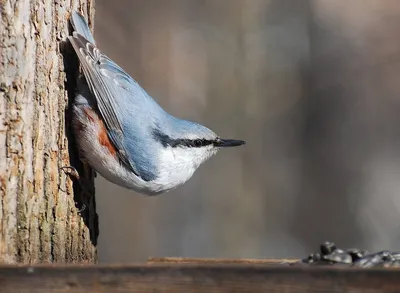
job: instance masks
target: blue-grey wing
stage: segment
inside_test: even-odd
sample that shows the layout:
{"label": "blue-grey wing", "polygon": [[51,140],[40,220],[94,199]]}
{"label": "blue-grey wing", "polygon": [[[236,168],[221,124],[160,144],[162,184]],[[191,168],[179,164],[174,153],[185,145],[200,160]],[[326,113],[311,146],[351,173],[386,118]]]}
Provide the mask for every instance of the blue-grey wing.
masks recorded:
{"label": "blue-grey wing", "polygon": [[72,11],[70,22],[74,30],[75,31],[84,37],[85,39],[95,45],[95,41],[87,22],[83,15],[76,11]]}
{"label": "blue-grey wing", "polygon": [[143,90],[126,72],[105,55],[92,43],[86,40],[83,36],[76,32],[69,38],[79,59],[90,90],[96,99],[98,108],[107,128],[110,139],[116,148],[118,156],[122,164],[137,175],[148,181],[153,179],[155,170],[149,170],[148,165],[146,172],[141,172],[140,167],[135,165],[128,151],[124,134],[123,121],[120,117],[123,109],[117,103],[117,99],[125,99],[125,100],[118,100],[119,103],[126,103],[126,98],[129,93]]}

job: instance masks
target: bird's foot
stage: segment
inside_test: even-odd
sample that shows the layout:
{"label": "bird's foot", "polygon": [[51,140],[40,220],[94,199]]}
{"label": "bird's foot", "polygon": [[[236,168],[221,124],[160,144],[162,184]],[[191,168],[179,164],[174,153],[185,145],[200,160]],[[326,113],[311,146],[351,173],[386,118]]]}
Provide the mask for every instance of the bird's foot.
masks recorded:
{"label": "bird's foot", "polygon": [[[78,214],[80,214],[86,210],[87,206],[84,202],[81,207],[78,211]],[[77,203],[76,203],[77,205],[79,204]]]}
{"label": "bird's foot", "polygon": [[93,174],[89,165],[84,163],[83,166],[82,177],[74,166],[66,166],[59,168],[62,170],[79,184],[79,189],[78,193],[79,195],[78,199],[75,203],[77,207],[80,206],[78,213],[80,214],[85,211],[88,207],[90,199],[93,195],[94,191],[92,187],[92,182],[89,182],[88,178],[93,178],[89,176]]}
{"label": "bird's foot", "polygon": [[71,166],[64,166],[59,169],[63,170],[66,174],[67,175],[68,175],[75,179],[76,180],[80,181],[80,179],[81,179],[79,174],[75,167]]}

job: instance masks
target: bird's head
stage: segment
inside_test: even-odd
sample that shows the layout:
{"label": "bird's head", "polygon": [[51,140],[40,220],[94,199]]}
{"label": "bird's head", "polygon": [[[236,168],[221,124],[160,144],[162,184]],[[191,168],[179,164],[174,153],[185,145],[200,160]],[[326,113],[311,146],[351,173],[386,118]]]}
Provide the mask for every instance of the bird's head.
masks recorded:
{"label": "bird's head", "polygon": [[195,170],[204,162],[222,148],[239,146],[245,144],[245,141],[239,140],[221,138],[211,130],[204,126],[196,123],[180,120],[179,125],[167,129],[168,131],[163,132],[160,127],[153,130],[153,138],[159,143],[162,148],[159,158],[162,172],[166,172],[161,176],[168,177],[170,181],[177,183],[182,184],[191,177]]}

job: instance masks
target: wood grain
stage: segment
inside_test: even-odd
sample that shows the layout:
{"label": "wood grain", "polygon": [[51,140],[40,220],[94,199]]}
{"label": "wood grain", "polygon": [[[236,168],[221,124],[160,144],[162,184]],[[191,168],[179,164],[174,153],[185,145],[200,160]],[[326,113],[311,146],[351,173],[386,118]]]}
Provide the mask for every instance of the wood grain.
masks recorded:
{"label": "wood grain", "polygon": [[[10,0],[1,0],[0,5],[0,171],[0,263],[16,264],[82,262],[94,262],[98,259],[95,244],[97,237],[97,218],[94,204],[89,205],[82,215],[78,214],[81,192],[76,191],[69,176],[60,167],[71,165],[74,160],[79,161],[78,153],[73,154],[71,135],[67,135],[71,116],[65,113],[75,93],[75,88],[68,88],[68,84],[76,80],[76,74],[70,75],[72,64],[69,59],[65,58],[64,42],[68,34],[68,13],[73,9],[80,10],[92,20],[94,15],[94,1],[90,0],[34,0],[30,1]],[[87,187],[93,187],[93,176],[87,180]],[[95,200],[91,192],[91,204]]]}
{"label": "wood grain", "polygon": [[212,264],[201,265],[185,264],[155,264],[153,265],[110,266],[54,266],[16,267],[6,266],[0,267],[0,284],[1,292],[7,293],[22,292],[39,292],[43,293],[52,292],[64,293],[99,292],[148,292],[171,293],[206,292],[210,293],[261,292],[283,292],[288,293],[323,292],[327,293],[340,292],[359,293],[400,292],[400,270],[388,269],[361,269],[322,267],[288,266],[284,265],[276,266],[257,264]]}
{"label": "wood grain", "polygon": [[172,257],[150,257],[147,262],[149,264],[158,264],[162,263],[171,264],[187,264],[185,263],[192,264],[288,264],[293,263],[299,261],[298,259],[244,259],[246,258],[240,259],[231,259],[209,258],[194,258]]}

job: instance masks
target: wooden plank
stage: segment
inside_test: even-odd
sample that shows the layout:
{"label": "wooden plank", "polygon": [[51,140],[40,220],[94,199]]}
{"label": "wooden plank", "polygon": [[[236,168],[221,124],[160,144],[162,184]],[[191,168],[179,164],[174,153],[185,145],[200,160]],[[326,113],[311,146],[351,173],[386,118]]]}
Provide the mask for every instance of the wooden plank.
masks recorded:
{"label": "wooden plank", "polygon": [[173,264],[183,264],[187,263],[192,264],[288,264],[297,262],[300,259],[244,259],[246,258],[240,259],[230,259],[208,258],[194,258],[172,257],[152,257],[148,259],[147,263],[150,264],[168,263]]}
{"label": "wooden plank", "polygon": [[400,270],[390,269],[365,269],[322,267],[294,266],[281,265],[277,266],[256,264],[203,265],[183,264],[157,264],[152,265],[110,266],[48,266],[20,267],[4,266],[0,267],[0,292],[5,293],[25,292],[40,293],[54,292],[59,293],[112,292],[118,293],[123,292],[196,293],[227,293],[248,292],[255,293],[260,292],[311,293],[322,292],[327,293],[340,292],[357,293],[400,292]]}

